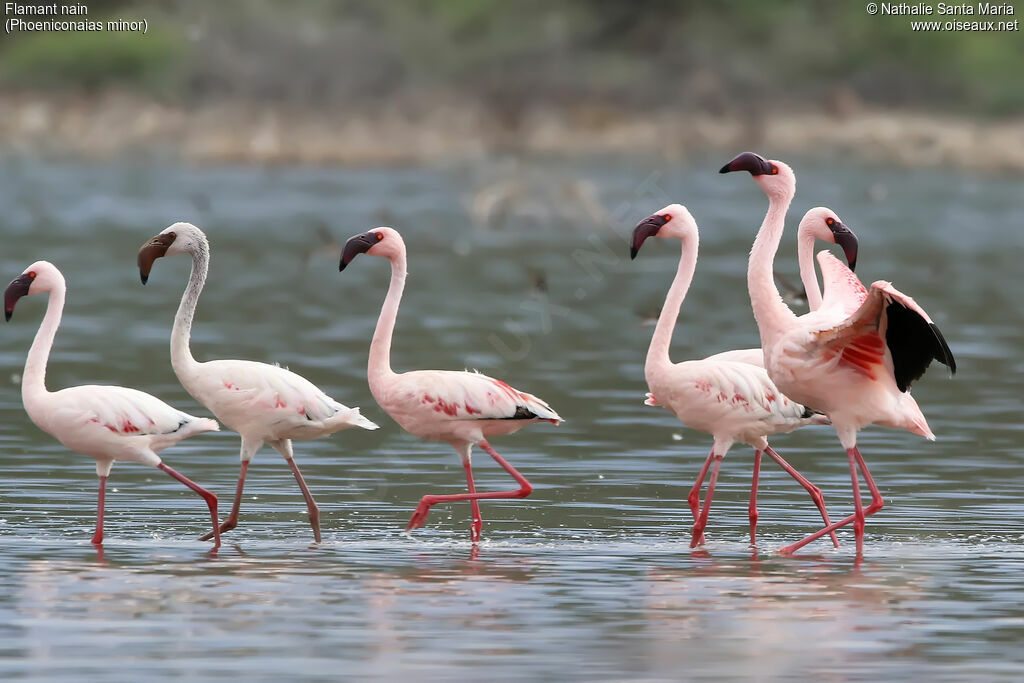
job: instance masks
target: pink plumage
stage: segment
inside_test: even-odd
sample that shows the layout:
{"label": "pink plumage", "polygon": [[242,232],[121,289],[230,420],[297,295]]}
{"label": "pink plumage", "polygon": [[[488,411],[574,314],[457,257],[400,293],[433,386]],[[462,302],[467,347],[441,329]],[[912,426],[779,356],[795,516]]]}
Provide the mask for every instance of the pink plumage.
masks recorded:
{"label": "pink plumage", "polygon": [[[427,370],[396,373],[390,367],[390,349],[407,270],[406,247],[400,234],[391,228],[381,227],[352,237],[345,244],[340,263],[341,271],[360,253],[386,258],[391,262],[392,277],[371,344],[368,365],[368,380],[371,391],[378,404],[408,432],[422,438],[450,443],[459,455],[466,473],[468,492],[464,494],[424,496],[409,522],[407,531],[424,525],[433,504],[469,500],[472,512],[471,541],[478,542],[483,523],[478,502],[482,499],[521,498],[530,494],[533,486],[491,447],[488,440],[494,436],[512,433],[530,424],[543,421],[558,424],[563,420],[541,399],[516,389],[501,381],[476,372]],[[520,486],[516,490],[476,493],[471,466],[471,449],[477,444],[512,476]]]}

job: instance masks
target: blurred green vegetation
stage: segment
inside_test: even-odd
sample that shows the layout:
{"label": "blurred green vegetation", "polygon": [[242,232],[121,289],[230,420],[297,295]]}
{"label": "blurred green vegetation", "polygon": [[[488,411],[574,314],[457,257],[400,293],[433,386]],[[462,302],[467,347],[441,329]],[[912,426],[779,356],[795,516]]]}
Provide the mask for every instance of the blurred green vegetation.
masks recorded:
{"label": "blurred green vegetation", "polygon": [[826,106],[837,98],[879,106],[914,107],[956,113],[1012,115],[1024,112],[1024,41],[1020,32],[912,32],[909,23],[917,17],[867,15],[862,2],[793,0],[701,2],[690,0],[308,0],[298,4],[268,0],[206,2],[200,0],[150,1],[99,0],[88,3],[92,20],[112,15],[149,20],[150,34],[60,33],[15,35],[0,43],[0,84],[23,87],[84,89],[114,86],[191,98],[238,97],[315,104],[330,101],[372,107],[409,93],[438,93],[473,98],[511,116],[528,105],[602,104],[622,108],[658,107],[718,111],[748,108],[755,102],[791,106]]}

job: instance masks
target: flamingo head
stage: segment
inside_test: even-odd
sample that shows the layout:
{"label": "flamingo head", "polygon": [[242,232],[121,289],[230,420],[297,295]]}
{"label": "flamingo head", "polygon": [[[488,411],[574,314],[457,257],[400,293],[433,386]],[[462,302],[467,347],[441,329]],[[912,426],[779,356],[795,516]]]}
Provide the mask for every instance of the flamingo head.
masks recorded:
{"label": "flamingo head", "polygon": [[356,256],[363,253],[374,256],[393,258],[404,251],[404,243],[399,233],[394,229],[387,227],[380,227],[354,236],[348,239],[343,248],[339,264],[339,271],[343,271]]}
{"label": "flamingo head", "polygon": [[792,196],[795,192],[795,174],[787,164],[776,160],[769,160],[751,152],[743,152],[721,168],[719,172],[724,173],[739,171],[746,171],[750,173],[768,196]]}
{"label": "flamingo head", "polygon": [[64,279],[57,267],[46,261],[38,261],[27,268],[9,284],[4,294],[4,300],[5,320],[10,321],[17,301],[24,296],[42,293],[64,287]]}
{"label": "flamingo head", "polygon": [[208,251],[208,242],[204,233],[197,227],[189,223],[179,222],[170,226],[146,242],[139,250],[137,260],[142,283],[146,285],[153,263],[160,257],[182,253],[195,253],[199,251]]}
{"label": "flamingo head", "polygon": [[697,226],[690,212],[683,206],[679,204],[671,204],[640,222],[634,229],[630,251],[631,260],[635,258],[644,241],[650,237],[683,239],[696,234]]}
{"label": "flamingo head", "polygon": [[855,270],[858,251],[858,240],[855,234],[843,223],[835,212],[825,207],[817,207],[808,211],[800,222],[798,230],[801,235],[810,234],[813,238],[837,244],[843,251],[851,271]]}

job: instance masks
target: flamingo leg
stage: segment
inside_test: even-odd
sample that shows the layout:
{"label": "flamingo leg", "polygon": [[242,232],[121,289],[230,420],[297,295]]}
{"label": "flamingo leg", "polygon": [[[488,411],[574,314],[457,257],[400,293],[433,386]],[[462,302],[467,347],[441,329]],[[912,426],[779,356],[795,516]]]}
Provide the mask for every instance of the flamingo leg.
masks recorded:
{"label": "flamingo leg", "polygon": [[705,500],[700,514],[700,518],[694,527],[690,547],[695,548],[699,543],[707,523],[710,508],[719,471],[723,456],[717,454],[713,456],[713,466],[708,484],[708,488]]}
{"label": "flamingo leg", "polygon": [[[709,468],[714,457],[714,448],[712,448],[689,494],[687,499],[695,525],[699,521],[700,503],[699,493]],[[703,532],[698,542],[702,545],[705,541]]]}
{"label": "flamingo leg", "polygon": [[321,542],[320,515],[318,507],[298,467],[293,458],[287,458],[288,463],[302,492],[307,505],[311,526],[313,530],[316,544]]}
{"label": "flamingo leg", "polygon": [[[884,501],[857,447],[855,446],[847,450],[849,456],[855,460],[864,474],[872,495],[872,503],[867,509],[863,510],[863,517],[873,515],[884,507]],[[856,521],[857,517],[856,513],[837,522],[833,523],[795,543],[779,549],[779,553],[790,554],[811,542],[832,531]],[[859,494],[854,504],[860,504]]]}
{"label": "flamingo leg", "polygon": [[[823,495],[820,489],[809,481],[779,455],[775,450],[768,446],[766,452],[774,459],[776,463],[802,486],[811,496],[815,504],[822,516],[825,526],[829,526],[831,524],[827,510],[825,506]],[[840,545],[834,530],[830,534],[834,547],[838,548]]]}
{"label": "flamingo leg", "polygon": [[212,493],[165,464],[162,462],[156,466],[169,475],[197,493],[206,501],[211,515],[214,534],[214,546],[218,548],[221,544],[220,539],[220,524],[217,515],[217,497]]}
{"label": "flamingo leg", "polygon": [[[473,521],[471,527],[471,540],[474,544],[479,542],[483,523],[480,511],[478,499],[470,499]],[[471,461],[466,460],[464,464],[467,480],[467,487],[470,494],[476,493],[475,484],[472,473]]]}
{"label": "flamingo leg", "polygon": [[[243,460],[241,464],[241,468],[234,499],[231,511],[229,516],[220,526],[220,533],[224,533],[237,527],[241,501],[244,489],[244,485],[249,462]],[[215,535],[213,531],[211,531],[197,539],[203,541],[210,540]]]}
{"label": "flamingo leg", "polygon": [[427,495],[422,498],[407,526],[406,531],[421,527],[426,521],[431,507],[436,504],[441,503],[467,500],[474,501],[486,499],[511,499],[527,497],[532,491],[532,486],[527,479],[514,468],[485,441],[480,441],[479,445],[504,469],[513,477],[520,486],[520,489],[512,490],[480,493],[476,492],[462,494],[440,495]]}
{"label": "flamingo leg", "polygon": [[763,452],[759,449],[755,449],[754,463],[752,481],[750,501],[748,508],[748,512],[750,528],[750,546],[756,546],[756,528],[758,517],[759,517],[756,504],[758,487],[759,474]]}
{"label": "flamingo leg", "polygon": [[105,491],[107,476],[99,476],[99,483],[96,526],[95,532],[93,537],[91,543],[98,546],[102,544],[103,540],[103,527],[105,499]]}

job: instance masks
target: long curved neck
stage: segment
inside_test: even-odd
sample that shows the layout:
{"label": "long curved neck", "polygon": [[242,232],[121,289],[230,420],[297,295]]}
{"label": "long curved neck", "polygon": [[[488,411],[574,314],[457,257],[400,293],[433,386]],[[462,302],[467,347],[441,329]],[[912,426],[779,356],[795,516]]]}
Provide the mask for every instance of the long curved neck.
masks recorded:
{"label": "long curved neck", "polygon": [[198,300],[207,278],[210,257],[208,246],[201,243],[191,254],[193,261],[189,281],[179,305],[171,335],[171,356],[172,366],[179,380],[191,373],[198,365],[190,351],[191,328]]}
{"label": "long curved neck", "polygon": [[390,259],[392,272],[389,289],[381,310],[371,343],[368,364],[368,379],[372,392],[378,382],[394,375],[390,362],[390,351],[399,307],[405,285],[407,273],[406,253],[404,249]]}
{"label": "long curved neck", "polygon": [[769,195],[769,207],[754,243],[750,254],[748,266],[748,289],[755,318],[759,329],[762,346],[766,348],[768,340],[779,334],[795,321],[796,317],[784,302],[778,291],[773,275],[773,262],[781,240],[786,213],[793,196],[791,192],[781,195]]}
{"label": "long curved neck", "polygon": [[678,268],[661,310],[649,348],[645,364],[645,375],[649,385],[658,372],[671,365],[669,351],[672,335],[676,325],[681,307],[692,281],[696,265],[698,250],[698,240],[695,235],[692,239],[681,240],[681,254]]}
{"label": "long curved neck", "polygon": [[40,325],[28,354],[22,378],[22,398],[27,410],[31,413],[32,407],[37,401],[46,397],[49,393],[44,385],[48,359],[62,318],[66,288],[62,285],[50,290],[46,313]]}
{"label": "long curved neck", "polygon": [[815,243],[815,236],[809,232],[799,231],[798,236],[798,258],[801,280],[805,290],[810,311],[815,311],[821,306],[822,297],[814,264],[813,252]]}

